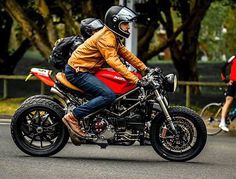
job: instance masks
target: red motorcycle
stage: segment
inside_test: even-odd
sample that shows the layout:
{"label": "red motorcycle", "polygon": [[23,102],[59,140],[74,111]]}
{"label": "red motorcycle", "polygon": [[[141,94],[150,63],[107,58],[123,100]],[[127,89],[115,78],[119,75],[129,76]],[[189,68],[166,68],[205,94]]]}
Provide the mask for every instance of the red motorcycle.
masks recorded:
{"label": "red motorcycle", "polygon": [[[166,98],[168,92],[174,92],[177,85],[177,80],[174,74],[163,75],[159,68],[151,69],[149,73],[142,78],[149,84],[145,87],[138,87],[134,85],[130,85],[124,78],[112,69],[106,67],[95,74],[98,78],[111,88],[117,95],[115,102],[106,107],[84,117],[81,122],[83,129],[93,135],[89,138],[83,139],[80,143],[94,143],[104,148],[111,144],[125,142],[133,142],[138,141],[142,144],[145,140],[146,124],[150,124],[150,130],[148,133],[152,147],[162,157],[168,160],[177,161],[186,161],[194,158],[201,152],[205,145],[207,137],[206,127],[200,116],[190,109],[182,106],[170,107]],[[64,73],[59,72],[53,78],[50,70],[32,68],[30,76],[34,75],[47,85],[51,87],[51,92],[57,96],[55,97],[44,95],[35,95],[25,100],[15,113],[12,119],[11,128],[12,137],[16,145],[25,153],[34,156],[49,156],[58,153],[67,144],[69,137],[68,131],[62,120],[63,116],[77,106],[86,102],[92,97],[87,94],[67,81]],[[132,72],[140,78],[140,74]]]}

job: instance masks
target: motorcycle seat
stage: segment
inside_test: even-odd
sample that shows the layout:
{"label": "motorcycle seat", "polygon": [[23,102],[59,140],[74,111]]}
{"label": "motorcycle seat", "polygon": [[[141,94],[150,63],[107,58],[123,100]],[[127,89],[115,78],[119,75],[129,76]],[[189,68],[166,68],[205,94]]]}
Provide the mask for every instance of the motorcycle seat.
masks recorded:
{"label": "motorcycle seat", "polygon": [[56,77],[57,80],[65,86],[76,91],[83,93],[83,90],[80,89],[69,82],[66,78],[65,74],[61,72],[58,72],[55,77]]}

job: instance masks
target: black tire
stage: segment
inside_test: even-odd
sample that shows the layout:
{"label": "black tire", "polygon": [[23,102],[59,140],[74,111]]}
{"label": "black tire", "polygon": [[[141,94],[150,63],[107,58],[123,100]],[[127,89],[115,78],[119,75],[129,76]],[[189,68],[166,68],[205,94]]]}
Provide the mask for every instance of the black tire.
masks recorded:
{"label": "black tire", "polygon": [[63,106],[61,102],[57,99],[51,96],[47,95],[35,95],[30,97],[26,99],[25,99],[21,105],[25,105],[24,104],[29,102],[37,98],[43,99],[47,99],[55,102],[61,105],[62,106]]}
{"label": "black tire", "polygon": [[200,114],[207,128],[207,134],[211,136],[215,135],[221,132],[222,130],[219,126],[221,118],[222,104],[223,103],[211,103],[207,105],[202,109],[202,110]]}
{"label": "black tire", "polygon": [[163,114],[158,115],[152,122],[150,132],[151,142],[152,146],[157,153],[163,158],[172,161],[185,161],[190,160],[196,157],[203,149],[206,143],[207,137],[207,133],[205,125],[200,116],[190,109],[185,107],[177,106],[179,107],[171,107],[169,110],[170,115],[172,116],[172,120],[175,127],[177,131],[178,135],[175,135],[171,129],[169,124],[167,123]]}
{"label": "black tire", "polygon": [[29,155],[35,156],[39,156],[43,157],[53,155],[57,153],[64,148],[69,139],[69,135],[66,127],[61,120],[64,115],[64,112],[61,106],[55,102],[51,100],[43,98],[33,98],[20,106],[15,113],[12,119],[11,126],[11,135],[15,143],[20,150]]}

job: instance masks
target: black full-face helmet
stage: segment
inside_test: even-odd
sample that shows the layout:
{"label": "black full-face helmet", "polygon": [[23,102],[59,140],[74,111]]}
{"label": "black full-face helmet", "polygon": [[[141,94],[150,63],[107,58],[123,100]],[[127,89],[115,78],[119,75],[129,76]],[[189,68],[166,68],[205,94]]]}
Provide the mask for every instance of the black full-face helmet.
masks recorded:
{"label": "black full-face helmet", "polygon": [[88,18],[84,19],[81,21],[80,28],[81,35],[85,38],[83,39],[86,39],[92,36],[94,31],[97,31],[101,29],[101,27],[102,29],[104,25],[103,23],[100,19],[92,18]]}
{"label": "black full-face helmet", "polygon": [[136,20],[136,13],[130,9],[126,7],[122,6],[113,6],[109,8],[106,13],[105,16],[104,22],[107,27],[112,31],[121,37],[128,38],[130,34],[129,32],[125,31],[124,31],[120,28],[120,24],[124,22],[132,22]]}

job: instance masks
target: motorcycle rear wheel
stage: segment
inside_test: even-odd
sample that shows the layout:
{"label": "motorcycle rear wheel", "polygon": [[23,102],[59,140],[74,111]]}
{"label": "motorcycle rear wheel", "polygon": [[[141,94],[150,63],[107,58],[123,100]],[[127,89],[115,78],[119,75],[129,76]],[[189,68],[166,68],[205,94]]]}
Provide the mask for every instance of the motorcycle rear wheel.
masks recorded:
{"label": "motorcycle rear wheel", "polygon": [[61,120],[64,115],[64,112],[60,105],[53,101],[49,99],[41,98],[33,98],[20,106],[15,113],[12,119],[11,126],[11,135],[15,143],[20,150],[29,155],[36,156],[40,156],[42,157],[54,155],[64,148],[69,138],[69,135],[67,129]]}
{"label": "motorcycle rear wheel", "polygon": [[198,114],[191,110],[185,107],[177,106],[179,107],[172,107],[168,110],[172,118],[173,123],[178,134],[174,134],[169,124],[167,123],[163,114],[158,115],[157,118],[152,121],[151,130],[150,129],[151,138],[151,142],[152,146],[157,153],[163,158],[172,161],[185,161],[190,160],[196,157],[203,149],[206,143],[207,137],[207,131],[204,123]]}
{"label": "motorcycle rear wheel", "polygon": [[30,102],[35,100],[36,98],[43,99],[47,99],[55,102],[60,105],[64,108],[64,106],[58,99],[48,95],[44,95],[38,94],[40,95],[35,95],[28,97],[30,98],[25,99],[21,105],[24,105],[26,103],[30,103]]}

